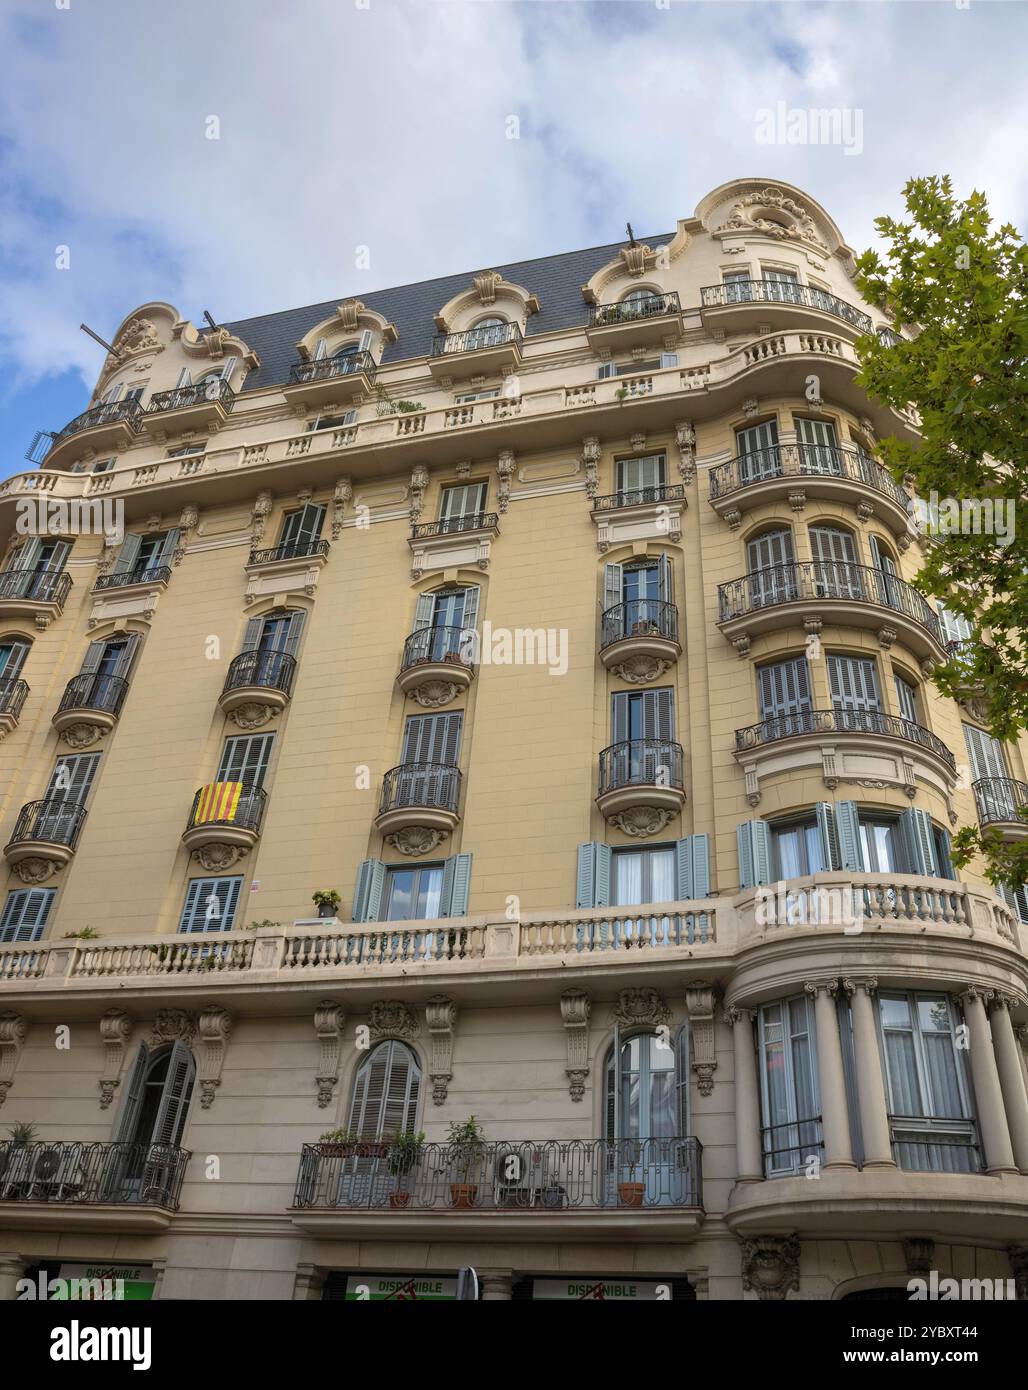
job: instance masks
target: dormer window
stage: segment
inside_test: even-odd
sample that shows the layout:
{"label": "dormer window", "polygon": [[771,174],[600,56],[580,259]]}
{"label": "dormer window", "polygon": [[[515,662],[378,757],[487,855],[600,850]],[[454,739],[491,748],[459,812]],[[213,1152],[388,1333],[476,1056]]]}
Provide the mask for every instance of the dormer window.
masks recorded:
{"label": "dormer window", "polygon": [[466,338],[465,349],[469,351],[479,348],[497,346],[507,340],[508,322],[498,316],[492,316],[478,321],[469,331]]}

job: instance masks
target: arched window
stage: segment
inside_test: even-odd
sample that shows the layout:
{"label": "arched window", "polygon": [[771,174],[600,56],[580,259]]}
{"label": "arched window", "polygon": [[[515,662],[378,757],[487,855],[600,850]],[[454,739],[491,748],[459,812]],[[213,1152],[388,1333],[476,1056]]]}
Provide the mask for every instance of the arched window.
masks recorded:
{"label": "arched window", "polygon": [[467,350],[495,346],[505,341],[505,337],[508,326],[507,321],[498,316],[490,316],[480,320],[472,327],[467,336]]}
{"label": "arched window", "polygon": [[622,308],[622,317],[643,317],[663,312],[663,297],[653,290],[646,288],[640,288],[631,291],[622,297],[620,304]]}
{"label": "arched window", "polygon": [[867,599],[865,570],[859,565],[856,544],[852,533],[838,526],[810,526],[809,533],[813,562],[813,575],[816,597]]}
{"label": "arched window", "polygon": [[684,1023],[673,1040],[665,1030],[644,1030],[623,1038],[608,1053],[605,1072],[605,1118],[604,1202],[625,1201],[624,1184],[642,1185],[642,1205],[681,1205],[694,1199],[698,1158],[689,1139],[689,1081],[688,1026]]}
{"label": "arched window", "polygon": [[117,1132],[118,1142],[146,1147],[156,1144],[178,1146],[181,1141],[195,1077],[195,1062],[191,1052],[180,1040],[171,1046],[154,1052],[141,1042],[132,1065]]}
{"label": "arched window", "polygon": [[397,1132],[412,1133],[416,1131],[422,1076],[421,1067],[413,1051],[402,1042],[391,1038],[375,1046],[360,1064],[355,1075],[349,1112],[349,1129],[363,1139],[388,1139]]}
{"label": "arched window", "polygon": [[11,685],[19,676],[31,645],[29,639],[16,635],[0,638],[0,704],[4,692],[9,690]]}
{"label": "arched window", "polygon": [[798,578],[795,564],[792,532],[787,528],[776,528],[764,531],[747,542],[748,593],[746,597],[749,608],[760,607],[787,601],[798,596]]}

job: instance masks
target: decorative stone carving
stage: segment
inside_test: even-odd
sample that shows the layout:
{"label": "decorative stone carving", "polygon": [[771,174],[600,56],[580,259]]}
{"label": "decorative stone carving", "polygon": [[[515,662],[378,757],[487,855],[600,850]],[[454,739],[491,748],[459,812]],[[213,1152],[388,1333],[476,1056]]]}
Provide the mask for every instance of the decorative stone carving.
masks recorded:
{"label": "decorative stone carving", "polygon": [[428,485],[429,477],[427,468],[423,465],[418,464],[413,467],[411,477],[409,492],[409,517],[412,525],[416,525],[421,515],[423,508],[425,491]]}
{"label": "decorative stone carving", "polygon": [[508,509],[511,485],[511,479],[515,470],[516,460],[512,450],[502,450],[499,456],[497,464],[497,472],[499,477],[498,500],[499,513],[505,513]]}
{"label": "decorative stone carving", "polygon": [[736,649],[740,658],[746,658],[750,654],[751,642],[749,635],[743,634],[733,640],[733,645]]}
{"label": "decorative stone carving", "polygon": [[633,278],[638,278],[656,265],[656,252],[646,244],[635,244],[620,248],[619,256],[623,263],[626,273]]}
{"label": "decorative stone carving", "polygon": [[906,532],[902,532],[896,539],[897,548],[901,554],[905,554],[910,547],[911,543],[911,536]]}
{"label": "decorative stone carving", "polygon": [[199,508],[193,504],[187,504],[181,512],[179,522],[179,536],[173,556],[173,566],[179,566],[186,552],[186,542],[199,523]]}
{"label": "decorative stone carving", "polygon": [[23,883],[30,885],[41,883],[59,871],[64,866],[58,861],[40,856],[31,856],[21,860],[13,867],[14,871]]}
{"label": "decorative stone carving", "polygon": [[99,726],[85,721],[81,721],[60,729],[59,736],[68,746],[76,750],[86,748],[97,742],[109,732],[106,726]]}
{"label": "decorative stone carving", "polygon": [[255,701],[248,701],[234,708],[228,713],[228,718],[242,729],[253,729],[264,725],[279,713],[278,709],[266,704]]}
{"label": "decorative stone carving", "polygon": [[181,1041],[187,1048],[192,1046],[196,1031],[196,1023],[192,1016],[182,1010],[171,1009],[157,1011],[152,1028],[150,1046],[155,1048],[170,1042]]}
{"label": "decorative stone carving", "polygon": [[251,516],[251,538],[252,548],[259,548],[264,532],[266,522],[272,508],[272,494],[266,490],[257,495]]}
{"label": "decorative stone carving", "polygon": [[359,317],[365,306],[362,301],[351,297],[337,306],[336,313],[342,328],[345,332],[356,332],[359,328]]}
{"label": "decorative stone carving", "polygon": [[878,638],[880,645],[884,650],[888,650],[897,639],[898,634],[896,630],[887,626],[883,626],[878,632]]}
{"label": "decorative stone carving", "polygon": [[398,852],[409,857],[416,857],[430,852],[447,837],[449,832],[443,829],[433,827],[409,826],[388,834],[385,838],[387,843]]}
{"label": "decorative stone carving", "polygon": [[744,417],[751,418],[759,413],[759,398],[747,398],[742,403],[741,407]]}
{"label": "decorative stone carving", "polygon": [[806,492],[801,489],[788,491],[788,500],[790,507],[793,511],[798,513],[803,511],[806,505]]}
{"label": "decorative stone carving", "polygon": [[[714,235],[742,231],[758,232],[776,240],[794,240],[807,243],[827,255],[829,248],[819,234],[813,218],[807,208],[774,186],[767,186],[761,190],[745,195],[735,203],[727,220],[715,231]],[[759,216],[762,209],[773,209],[785,215],[785,222]]]}
{"label": "decorative stone carving", "polygon": [[907,1271],[911,1274],[928,1274],[935,1265],[935,1242],[933,1238],[919,1237],[903,1238],[902,1243]]}
{"label": "decorative stone carving", "polygon": [[483,271],[473,277],[474,290],[482,306],[492,306],[496,300],[496,291],[498,286],[502,281],[502,276],[494,271]]}
{"label": "decorative stone carving", "polygon": [[923,677],[927,682],[933,678],[937,663],[930,659],[926,659],[920,663],[920,670]]}
{"label": "decorative stone carving", "polygon": [[370,1033],[372,1040],[377,1041],[387,1037],[411,1040],[419,1035],[420,1029],[418,1020],[411,1007],[402,1001],[378,1001],[372,1004],[370,1010]]}
{"label": "decorative stone carving", "polygon": [[650,682],[660,676],[671,667],[672,663],[668,660],[648,655],[635,655],[610,668],[628,683],[637,684]]}
{"label": "decorative stone carving", "polygon": [[823,629],[823,619],[819,616],[811,616],[804,619],[803,623],[804,631],[809,635],[819,635]]}
{"label": "decorative stone carving", "polygon": [[717,1067],[715,1044],[715,989],[706,982],[698,981],[686,987],[686,1008],[689,1019],[690,1058],[691,1068],[696,1077],[700,1094],[705,1097],[713,1093],[714,1073]]}
{"label": "decorative stone carving", "polygon": [[615,826],[633,838],[645,838],[657,833],[673,820],[676,812],[670,809],[645,806],[638,806],[625,809],[607,818],[608,823]]}
{"label": "decorative stone carving", "polygon": [[227,871],[249,854],[249,847],[222,843],[210,843],[192,850],[193,855],[204,869],[212,874]]}
{"label": "decorative stone carving", "polygon": [[598,469],[601,453],[598,437],[591,436],[583,439],[581,459],[585,474],[587,495],[589,499],[595,498],[598,488]]}
{"label": "decorative stone carving", "polygon": [[122,1010],[116,1008],[107,1011],[100,1019],[99,1028],[104,1051],[103,1070],[98,1085],[100,1093],[100,1110],[109,1109],[120,1080],[127,1042],[131,1032],[132,1018]]}
{"label": "decorative stone carving", "polygon": [[569,1084],[569,1093],[573,1102],[582,1102],[586,1083],[589,1073],[588,1039],[591,1008],[591,999],[583,991],[572,989],[562,992],[560,1002],[561,1016],[566,1035],[567,1061],[566,1073]]}
{"label": "decorative stone carving", "polygon": [[0,1015],[0,1107],[4,1104],[8,1092],[13,1084],[14,1075],[27,1031],[27,1021],[16,1013],[10,1012]]}
{"label": "decorative stone carving", "polygon": [[742,514],[740,510],[735,508],[724,511],[723,518],[729,525],[731,530],[736,530],[741,526]]}
{"label": "decorative stone carving", "polygon": [[869,417],[860,417],[858,423],[861,431],[870,445],[874,446],[877,441],[877,436],[875,428]]}
{"label": "decorative stone carving", "polygon": [[427,708],[439,708],[451,702],[459,692],[461,688],[454,683],[439,679],[427,681],[410,692],[413,699],[420,705]]}
{"label": "decorative stone carving", "polygon": [[670,1010],[656,990],[652,988],[639,987],[620,990],[613,1014],[613,1022],[620,1027],[654,1026],[667,1025],[670,1019]]}
{"label": "decorative stone carving", "polygon": [[800,1242],[793,1236],[760,1236],[742,1241],[742,1278],[744,1291],[755,1291],[761,1301],[784,1301],[789,1291],[799,1291],[799,1270]]}
{"label": "decorative stone carving", "polygon": [[320,1047],[316,1078],[318,1107],[324,1109],[332,1103],[334,1088],[338,1080],[340,1047],[345,1015],[343,1007],[334,1001],[322,1001],[315,1007],[314,1026]]}
{"label": "decorative stone carving", "polygon": [[681,421],[674,424],[676,445],[679,455],[679,471],[682,482],[686,485],[691,485],[695,477],[696,469],[696,430],[690,421]]}
{"label": "decorative stone carving", "polygon": [[201,1108],[209,1109],[213,1103],[215,1093],[220,1084],[226,1045],[232,1026],[232,1017],[221,1005],[207,1006],[200,1014],[198,1027],[201,1045],[198,1071],[201,1093]]}
{"label": "decorative stone carving", "polygon": [[333,495],[333,516],[331,524],[331,537],[333,541],[337,540],[341,533],[346,505],[352,500],[353,494],[352,482],[350,478],[344,477],[337,480]]}
{"label": "decorative stone carving", "polygon": [[864,524],[874,516],[874,507],[869,503],[865,501],[860,501],[855,508],[858,519]]}
{"label": "decorative stone carving", "polygon": [[455,470],[456,476],[460,479],[467,479],[471,475],[472,467],[470,461],[465,461],[455,464]]}
{"label": "decorative stone carving", "polygon": [[161,347],[157,327],[151,320],[144,318],[133,318],[126,324],[114,346],[120,353],[131,353],[156,350]]}
{"label": "decorative stone carving", "polygon": [[630,446],[633,451],[642,451],[646,446],[646,436],[644,432],[638,432],[630,436]]}
{"label": "decorative stone carving", "polygon": [[452,1054],[457,1008],[453,1000],[444,995],[433,996],[426,1002],[425,1011],[426,1026],[429,1034],[429,1076],[432,1082],[434,1104],[443,1105],[447,1098],[449,1082],[452,1078]]}

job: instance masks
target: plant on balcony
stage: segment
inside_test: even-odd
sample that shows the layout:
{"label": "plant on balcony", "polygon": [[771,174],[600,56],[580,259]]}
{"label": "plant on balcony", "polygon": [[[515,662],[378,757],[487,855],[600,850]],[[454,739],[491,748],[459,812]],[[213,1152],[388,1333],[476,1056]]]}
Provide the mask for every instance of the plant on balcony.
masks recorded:
{"label": "plant on balcony", "polygon": [[398,1130],[391,1140],[388,1153],[388,1164],[390,1173],[396,1177],[396,1188],[390,1195],[390,1206],[394,1208],[407,1207],[411,1194],[405,1185],[410,1173],[421,1163],[425,1137],[424,1132],[412,1133]]}
{"label": "plant on balcony", "polygon": [[322,1134],[319,1141],[322,1157],[333,1157],[382,1158],[388,1156],[390,1144],[386,1141],[361,1139],[359,1133],[354,1128],[340,1127]]}
{"label": "plant on balcony", "polygon": [[19,1147],[23,1147],[37,1140],[37,1131],[36,1126],[30,1123],[20,1122],[9,1128],[12,1145]]}
{"label": "plant on balcony", "polygon": [[423,403],[411,401],[406,399],[395,400],[390,397],[385,387],[379,384],[375,388],[375,392],[378,402],[376,409],[376,414],[381,417],[399,413],[416,413],[425,409]]}
{"label": "plant on balcony", "polygon": [[336,916],[341,902],[341,895],[335,890],[317,890],[312,895],[312,899],[317,907],[319,918],[332,918]]}
{"label": "plant on balcony", "polygon": [[632,636],[660,635],[658,626],[655,622],[648,620],[642,620],[633,624],[632,629]]}
{"label": "plant on balcony", "polygon": [[618,387],[615,392],[615,399],[622,403],[628,397],[629,393],[628,388],[624,386]]}
{"label": "plant on balcony", "polygon": [[256,920],[248,924],[244,929],[247,930],[254,930],[276,928],[280,927],[284,924],[268,919]]}
{"label": "plant on balcony", "polygon": [[97,939],[101,936],[95,929],[87,925],[79,930],[63,934],[63,939],[71,939],[86,940]]}
{"label": "plant on balcony", "polygon": [[619,1182],[618,1187],[619,1203],[624,1206],[638,1208],[642,1207],[645,1194],[645,1183],[636,1181],[635,1175],[640,1163],[640,1152],[639,1145],[635,1140],[623,1141],[624,1145],[623,1153],[618,1155],[623,1167],[628,1173],[628,1180]]}
{"label": "plant on balcony", "polygon": [[468,1181],[482,1159],[486,1143],[483,1132],[475,1117],[471,1115],[464,1123],[450,1122],[447,1138],[446,1160],[452,1171],[461,1180],[450,1184],[451,1205],[460,1208],[472,1208],[477,1196],[478,1186]]}

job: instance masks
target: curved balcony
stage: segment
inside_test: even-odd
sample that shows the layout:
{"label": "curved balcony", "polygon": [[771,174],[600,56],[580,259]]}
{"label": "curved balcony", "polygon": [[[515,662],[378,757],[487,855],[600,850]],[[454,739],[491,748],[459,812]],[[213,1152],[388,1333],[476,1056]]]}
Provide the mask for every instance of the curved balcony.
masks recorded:
{"label": "curved balcony", "polygon": [[445,332],[434,335],[431,356],[428,363],[429,371],[435,379],[440,380],[478,375],[489,376],[520,366],[522,359],[522,336],[520,326],[515,321],[502,324],[488,325],[459,332]]}
{"label": "curved balcony", "polygon": [[266,801],[266,793],[262,788],[238,781],[221,781],[203,785],[195,794],[182,841],[204,867],[213,870],[228,868],[255,846],[259,838]]}
{"label": "curved balcony", "polygon": [[86,807],[76,802],[51,798],[25,804],[21,809],[11,839],[4,848],[5,859],[14,867],[22,866],[19,872],[24,882],[38,882],[68,863],[73,857],[86,812]]}
{"label": "curved balcony", "polygon": [[412,633],[405,641],[397,683],[404,694],[412,696],[419,704],[432,708],[447,704],[470,685],[475,673],[474,661],[478,638],[475,629],[454,626],[425,627]]}
{"label": "curved balcony", "polygon": [[28,570],[11,569],[0,573],[0,618],[32,617],[40,629],[47,627],[53,619],[61,614],[72,582],[69,574],[58,569]]}
{"label": "curved balcony", "polygon": [[597,806],[608,822],[634,837],[646,837],[663,828],[679,813],[685,800],[684,779],[684,757],[681,745],[673,741],[660,739],[625,740],[601,751]]}
{"label": "curved balcony", "polygon": [[385,774],[376,826],[387,840],[403,853],[416,854],[427,852],[453,831],[459,822],[459,803],[462,777],[457,766],[428,762],[400,764]]}
{"label": "curved balcony", "polygon": [[826,290],[792,282],[761,279],[733,281],[701,288],[701,319],[705,326],[722,328],[726,333],[754,328],[761,324],[777,327],[797,327],[806,324],[820,324],[836,328],[842,322],[859,335],[872,332],[872,320],[866,313]]}
{"label": "curved balcony", "polygon": [[142,420],[142,426],[152,433],[203,431],[215,429],[226,421],[234,406],[235,394],[227,382],[218,377],[208,377],[200,382],[153,394]]}
{"label": "curved balcony", "polygon": [[877,461],[853,446],[822,446],[799,443],[786,443],[742,455],[709,471],[709,501],[714,510],[735,528],[744,513],[762,504],[789,499],[795,506],[810,496],[843,502],[858,508],[865,517],[877,511],[897,536],[907,533],[909,497]]}
{"label": "curved balcony", "polygon": [[328,357],[312,361],[294,363],[290,369],[288,382],[283,389],[287,399],[292,404],[325,407],[349,403],[356,397],[369,393],[374,383],[377,369],[370,352],[364,351],[336,357]]}
{"label": "curved balcony", "polygon": [[601,621],[600,658],[604,666],[631,683],[646,682],[659,677],[675,663],[681,654],[678,626],[678,611],[676,605],[656,599],[638,599],[623,602],[604,610]]}
{"label": "curved balcony", "polygon": [[102,403],[78,415],[56,434],[45,458],[45,466],[49,469],[58,467],[61,460],[72,455],[77,445],[80,452],[89,449],[98,453],[118,451],[132,442],[140,430],[143,413],[139,400],[126,399],[110,403]]}
{"label": "curved balcony", "polygon": [[30,689],[24,679],[0,679],[0,739],[17,727],[23,705]]}
{"label": "curved balcony", "polygon": [[971,787],[974,793],[979,823],[982,827],[996,827],[1005,841],[1018,842],[1028,837],[1028,820],[1024,813],[1028,805],[1028,784],[1009,778],[987,778],[974,781]]}
{"label": "curved balcony", "polygon": [[289,701],[297,663],[294,657],[284,651],[256,651],[241,653],[230,663],[218,705],[226,715],[244,715],[251,706],[262,711],[261,723],[282,710]]}
{"label": "curved balcony", "polygon": [[874,629],[886,648],[899,636],[918,657],[937,666],[948,658],[938,615],[925,598],[906,581],[872,567],[841,562],[806,561],[764,568],[718,587],[719,626],[724,635],[745,656],[753,636],[786,626],[820,622]]}
{"label": "curved balcony", "polygon": [[[117,722],[128,688],[127,679],[100,673],[85,673],[72,678],[68,683],[52,721],[55,730],[77,746],[94,741],[96,737],[107,734]],[[86,729],[92,731],[92,736],[86,736]]]}
{"label": "curved balcony", "polygon": [[759,804],[761,778],[820,766],[825,782],[832,788],[841,780],[869,778],[901,787],[912,796],[919,781],[930,785],[947,796],[956,782],[956,756],[934,733],[915,722],[874,710],[822,709],[772,717],[735,731],[735,756],[745,771],[747,796],[751,806]]}
{"label": "curved balcony", "polygon": [[654,293],[644,298],[624,300],[610,304],[592,305],[585,334],[593,350],[606,349],[616,352],[650,344],[661,344],[666,337],[679,337],[684,328],[684,320],[678,292],[660,294]]}

